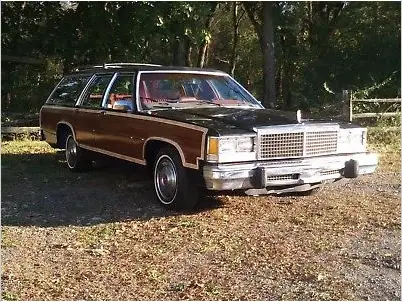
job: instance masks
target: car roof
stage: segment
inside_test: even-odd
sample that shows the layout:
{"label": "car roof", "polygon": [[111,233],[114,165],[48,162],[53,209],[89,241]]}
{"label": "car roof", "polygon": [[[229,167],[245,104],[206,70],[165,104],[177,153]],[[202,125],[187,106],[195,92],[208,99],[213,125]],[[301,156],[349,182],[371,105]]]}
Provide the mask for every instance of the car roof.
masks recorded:
{"label": "car roof", "polygon": [[74,68],[70,74],[85,73],[113,72],[119,72],[156,71],[179,71],[210,72],[214,72],[225,73],[215,69],[194,67],[174,66],[166,66],[153,64],[139,63],[106,63],[102,65],[85,66]]}

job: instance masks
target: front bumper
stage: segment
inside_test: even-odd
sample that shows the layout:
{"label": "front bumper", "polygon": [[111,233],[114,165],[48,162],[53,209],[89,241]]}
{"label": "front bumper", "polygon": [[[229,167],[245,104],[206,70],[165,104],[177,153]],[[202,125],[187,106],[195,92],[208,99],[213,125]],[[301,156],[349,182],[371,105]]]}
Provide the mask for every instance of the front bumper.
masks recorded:
{"label": "front bumper", "polygon": [[342,178],[353,178],[359,175],[373,173],[378,165],[377,155],[372,153],[357,153],[359,154],[341,155],[336,155],[297,159],[241,163],[225,164],[205,165],[203,169],[203,174],[207,189],[212,190],[256,189],[281,187],[286,189],[286,191],[271,191],[277,193],[293,191],[302,191],[311,189],[313,185]]}

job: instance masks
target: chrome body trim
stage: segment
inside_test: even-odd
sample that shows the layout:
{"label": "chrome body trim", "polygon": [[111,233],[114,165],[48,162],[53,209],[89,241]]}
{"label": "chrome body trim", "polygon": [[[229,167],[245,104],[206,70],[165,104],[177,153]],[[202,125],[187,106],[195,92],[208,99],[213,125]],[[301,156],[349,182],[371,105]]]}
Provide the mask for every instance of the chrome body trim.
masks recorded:
{"label": "chrome body trim", "polygon": [[[162,117],[158,117],[150,115],[141,115],[133,113],[117,112],[111,111],[107,111],[107,114],[127,117],[135,119],[152,120],[163,123],[168,124],[175,125],[187,128],[201,131],[206,133],[208,130],[208,128],[191,124],[167,119]],[[67,110],[73,111],[78,110],[81,112],[86,112],[101,111],[105,108],[86,108],[66,107],[54,105],[45,105],[42,107],[47,107],[52,109]]]}
{"label": "chrome body trim", "polygon": [[62,78],[57,84],[49,95],[45,102],[45,104],[48,104],[48,102],[53,95],[56,90],[59,86],[62,81],[63,81],[65,77],[62,77]]}
{"label": "chrome body trim", "polygon": [[[175,142],[172,140],[161,137],[157,137],[153,136],[146,139],[143,145],[143,149],[142,152],[145,162],[145,152],[146,146],[149,141],[159,141],[166,142],[174,146],[177,150],[178,151],[183,164],[183,166],[194,169],[198,169],[198,164],[196,165],[190,164],[186,162],[184,154],[181,147]],[[200,158],[198,156],[197,158],[197,162],[198,162]],[[202,144],[205,145],[205,143]]]}
{"label": "chrome body trim", "polygon": [[76,144],[80,146],[79,147],[100,153],[114,157],[132,162],[143,165],[147,165],[146,164],[145,160],[142,160],[128,156],[123,155],[105,150],[94,147],[88,146],[89,145],[79,144],[78,143]]}
{"label": "chrome body trim", "polygon": [[258,170],[263,168],[266,179],[262,181],[265,187],[294,186],[294,187],[306,184],[314,184],[337,179],[343,178],[343,171],[347,161],[356,160],[359,165],[358,169],[359,175],[373,173],[378,164],[377,155],[372,153],[358,153],[356,154],[349,154],[322,156],[318,157],[283,161],[282,160],[227,164],[207,165],[203,166],[203,176],[208,190],[216,190],[251,189],[255,188],[255,178],[258,177]]}
{"label": "chrome body trim", "polygon": [[259,101],[246,89],[238,82],[237,82],[234,78],[227,74],[227,76],[228,76],[238,85],[254,100],[257,106],[259,106],[259,109],[265,109],[265,108],[261,103],[260,101]]}
{"label": "chrome body trim", "polygon": [[95,72],[89,79],[83,90],[81,92],[75,104],[75,108],[76,107],[81,105],[83,101],[83,97],[86,93],[89,88],[89,87],[96,76]]}
{"label": "chrome body trim", "polygon": [[70,128],[73,135],[74,140],[77,142],[76,139],[76,137],[74,129],[71,123],[70,123],[66,121],[62,120],[63,121],[58,122],[56,128],[56,133],[55,133],[57,137],[57,128],[59,124],[64,124],[68,126]]}
{"label": "chrome body trim", "polygon": [[106,106],[110,91],[115,81],[118,76],[119,73],[116,72],[112,77],[104,93],[101,106],[102,108],[106,108]]}

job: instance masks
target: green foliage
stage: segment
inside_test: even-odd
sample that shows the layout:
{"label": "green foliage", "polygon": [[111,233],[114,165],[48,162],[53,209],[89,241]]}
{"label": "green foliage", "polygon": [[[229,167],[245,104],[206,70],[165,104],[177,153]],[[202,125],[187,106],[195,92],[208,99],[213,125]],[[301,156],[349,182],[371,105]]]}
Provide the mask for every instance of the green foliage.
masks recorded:
{"label": "green foliage", "polygon": [[398,115],[394,117],[384,118],[379,118],[376,123],[376,126],[379,127],[385,128],[390,127],[396,127],[400,128],[401,126],[401,122],[400,117],[401,119],[400,112]]}
{"label": "green foliage", "polygon": [[382,2],[369,3],[365,2],[286,2],[280,4],[282,8],[278,19],[277,55],[278,61],[277,76],[283,84],[280,91],[280,95],[286,107],[294,107],[309,108],[339,101],[333,94],[328,93],[324,86],[324,82],[334,93],[340,93],[342,89],[355,90],[374,86],[388,78],[391,74],[395,74],[395,78],[386,88],[376,89],[375,93],[381,97],[396,96],[399,84],[397,82],[400,63],[400,3]]}
{"label": "green foliage", "polygon": [[377,126],[379,127],[368,127],[368,142],[371,147],[376,149],[380,151],[396,151],[400,152],[401,148],[401,131],[400,127],[391,128],[387,127]]}
{"label": "green foliage", "polygon": [[368,128],[368,142],[371,147],[381,152],[400,152],[401,148],[401,127],[400,114],[397,117],[379,118],[375,121],[374,126]]}
{"label": "green foliage", "polygon": [[[2,30],[1,41],[3,55],[40,59],[44,64],[32,65],[18,62],[2,61],[2,109],[10,111],[37,111],[44,102],[55,84],[64,72],[71,70],[74,66],[124,61],[195,66],[203,65],[229,72],[234,68],[235,77],[259,99],[263,99],[263,64],[259,34],[244,9],[243,4],[234,2],[5,2],[1,2]],[[279,108],[291,109],[299,108],[306,111],[325,108],[337,108],[340,103],[339,95],[344,88],[355,92],[355,96],[373,97],[400,97],[401,35],[401,2],[275,2],[273,12],[276,77],[276,89]],[[234,5],[239,5],[237,42],[235,42],[234,23],[232,15]],[[262,21],[262,4],[257,2],[246,4],[253,7],[256,19]]]}
{"label": "green foliage", "polygon": [[19,300],[17,295],[14,294],[9,292],[3,291],[2,292],[2,299],[8,301],[14,301]]}

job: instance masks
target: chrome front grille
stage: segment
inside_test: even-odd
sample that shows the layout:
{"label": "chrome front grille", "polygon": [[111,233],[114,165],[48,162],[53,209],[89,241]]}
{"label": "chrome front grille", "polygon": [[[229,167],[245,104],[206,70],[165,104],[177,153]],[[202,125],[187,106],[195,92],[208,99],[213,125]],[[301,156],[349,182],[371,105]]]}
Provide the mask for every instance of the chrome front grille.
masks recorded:
{"label": "chrome front grille", "polygon": [[336,175],[340,174],[340,171],[338,170],[330,170],[328,171],[324,171],[320,172],[321,175],[326,176]]}
{"label": "chrome front grille", "polygon": [[266,134],[261,136],[260,141],[260,158],[267,158],[290,157],[298,157],[303,156],[303,133],[280,133],[276,134]]}
{"label": "chrome front grille", "polygon": [[290,180],[294,179],[292,174],[288,174],[286,175],[281,175],[271,176],[267,176],[266,179],[267,181],[271,181],[286,180]]}
{"label": "chrome front grille", "polygon": [[337,139],[338,135],[337,131],[330,131],[322,132],[317,131],[313,132],[306,132],[306,151],[305,156],[321,155],[330,154],[337,152]]}
{"label": "chrome front grille", "polygon": [[337,152],[338,131],[332,127],[327,130],[320,130],[317,126],[312,129],[303,129],[304,131],[293,128],[292,131],[285,131],[282,129],[278,133],[273,129],[258,132],[258,143],[259,147],[258,152],[258,159],[290,158],[316,156],[332,154]]}

